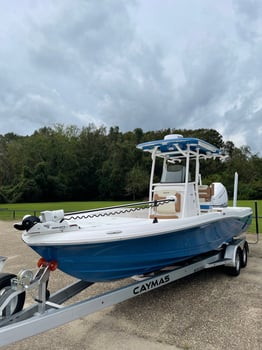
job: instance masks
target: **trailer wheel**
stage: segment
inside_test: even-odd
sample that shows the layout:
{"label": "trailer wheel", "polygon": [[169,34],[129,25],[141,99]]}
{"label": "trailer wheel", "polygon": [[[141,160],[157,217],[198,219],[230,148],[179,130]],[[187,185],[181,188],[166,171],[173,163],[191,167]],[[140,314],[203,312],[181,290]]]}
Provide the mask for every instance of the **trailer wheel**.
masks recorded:
{"label": "trailer wheel", "polygon": [[241,266],[241,250],[239,247],[236,251],[235,256],[235,266],[232,266],[226,267],[226,271],[228,275],[233,276],[238,276],[240,274]]}
{"label": "trailer wheel", "polygon": [[[0,307],[4,301],[10,296],[12,292],[11,285],[11,279],[12,279],[17,276],[16,275],[8,273],[0,273]],[[22,310],[24,305],[25,299],[25,292],[23,292],[12,298],[12,299],[8,305],[8,311],[6,307],[0,315],[0,318],[5,316],[12,315]]]}
{"label": "trailer wheel", "polygon": [[241,267],[243,268],[247,266],[248,258],[248,244],[246,241],[243,248],[241,251],[240,260],[241,258],[240,262],[241,260]]}

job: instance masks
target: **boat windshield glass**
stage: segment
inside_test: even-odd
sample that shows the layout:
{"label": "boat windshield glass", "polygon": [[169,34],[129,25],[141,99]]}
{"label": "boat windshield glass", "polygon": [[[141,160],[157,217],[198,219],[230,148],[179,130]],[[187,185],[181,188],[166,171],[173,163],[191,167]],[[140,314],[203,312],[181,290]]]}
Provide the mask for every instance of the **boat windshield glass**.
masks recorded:
{"label": "boat windshield glass", "polygon": [[[183,183],[185,182],[186,174],[186,169],[185,165],[168,163],[165,163],[163,167],[162,177],[161,178],[161,182],[166,183]],[[191,181],[191,177],[189,173],[189,181]]]}

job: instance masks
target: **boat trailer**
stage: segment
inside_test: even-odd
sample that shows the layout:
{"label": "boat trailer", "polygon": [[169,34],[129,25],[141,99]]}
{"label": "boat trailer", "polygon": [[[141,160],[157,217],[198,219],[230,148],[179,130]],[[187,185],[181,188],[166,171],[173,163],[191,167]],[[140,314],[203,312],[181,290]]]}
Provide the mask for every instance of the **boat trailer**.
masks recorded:
{"label": "boat trailer", "polygon": [[[55,262],[46,262],[41,259],[38,264],[38,269],[34,276],[33,270],[22,270],[16,275],[5,273],[0,273],[0,346],[7,345],[18,341],[44,332],[113,305],[150,291],[205,269],[212,268],[218,266],[225,266],[226,272],[230,275],[235,276],[239,275],[241,268],[247,265],[248,244],[245,238],[234,239],[231,244],[222,247],[220,251],[202,255],[188,261],[184,262],[179,266],[172,266],[148,275],[138,276],[134,276],[135,282],[133,281],[127,285],[87,299],[67,305],[62,305],[67,301],[92,285],[93,283],[81,280],[78,280],[74,283],[50,295],[48,288],[48,283],[51,273],[57,267]],[[38,290],[37,295],[32,305],[23,309],[25,300],[26,292],[33,289]],[[6,258],[0,256],[0,272],[2,269]]]}

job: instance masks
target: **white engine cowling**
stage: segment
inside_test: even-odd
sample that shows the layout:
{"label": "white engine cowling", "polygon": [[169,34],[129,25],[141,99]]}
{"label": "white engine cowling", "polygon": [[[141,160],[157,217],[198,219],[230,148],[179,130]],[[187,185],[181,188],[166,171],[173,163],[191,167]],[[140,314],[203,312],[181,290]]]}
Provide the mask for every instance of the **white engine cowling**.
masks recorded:
{"label": "white engine cowling", "polygon": [[214,193],[211,198],[211,203],[213,206],[226,207],[228,204],[228,196],[227,191],[225,187],[222,183],[216,182],[215,182],[211,185],[214,185]]}

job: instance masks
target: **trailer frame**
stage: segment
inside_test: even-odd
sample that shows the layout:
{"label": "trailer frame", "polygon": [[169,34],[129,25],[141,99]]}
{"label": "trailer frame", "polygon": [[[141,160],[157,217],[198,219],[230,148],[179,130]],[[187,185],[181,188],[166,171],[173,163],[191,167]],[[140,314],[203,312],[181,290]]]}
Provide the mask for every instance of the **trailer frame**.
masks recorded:
{"label": "trailer frame", "polygon": [[[218,266],[225,266],[228,273],[234,276],[239,275],[241,267],[245,267],[247,263],[248,244],[245,237],[234,239],[231,243],[222,247],[220,251],[212,252],[184,262],[179,266],[173,266],[146,276],[135,276],[136,281],[119,288],[67,305],[62,304],[92,285],[94,283],[85,281],[79,280],[61,289],[49,296],[47,286],[51,270],[50,265],[41,265],[36,275],[32,277],[29,270],[23,270],[17,278],[12,279],[11,288],[9,288],[8,293],[0,294],[0,346],[4,346],[41,333],[60,326],[108,307],[163,286],[200,271]],[[17,300],[20,295],[29,289],[38,288],[38,296],[35,300],[34,304],[16,313],[7,314],[10,311],[9,304]]]}

